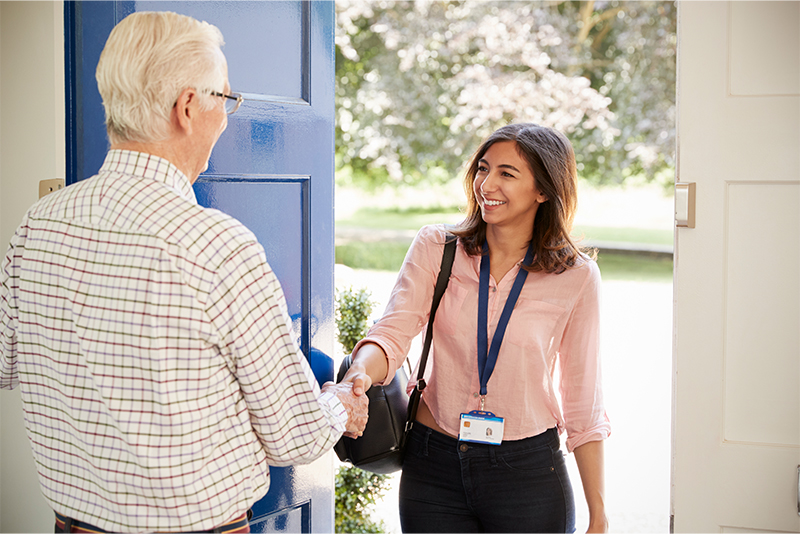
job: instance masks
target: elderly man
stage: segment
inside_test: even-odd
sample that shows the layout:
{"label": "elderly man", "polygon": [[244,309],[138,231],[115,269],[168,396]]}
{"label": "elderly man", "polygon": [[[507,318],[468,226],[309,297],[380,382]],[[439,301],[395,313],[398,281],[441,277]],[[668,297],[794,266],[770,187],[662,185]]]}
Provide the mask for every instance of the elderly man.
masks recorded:
{"label": "elderly man", "polygon": [[112,31],[96,69],[111,148],[98,175],[41,199],[27,213],[14,236],[2,266],[0,298],[0,388],[21,387],[26,424],[43,494],[56,513],[56,531],[249,531],[246,511],[269,490],[269,467],[311,462],[329,450],[344,432],[358,436],[366,422],[366,396],[354,397],[349,386],[329,383],[320,390],[306,361],[294,343],[282,290],[253,234],[232,216],[198,206],[191,185],[206,167],[212,149],[241,100],[230,94],[222,36],[216,27],[173,13],[133,13]]}

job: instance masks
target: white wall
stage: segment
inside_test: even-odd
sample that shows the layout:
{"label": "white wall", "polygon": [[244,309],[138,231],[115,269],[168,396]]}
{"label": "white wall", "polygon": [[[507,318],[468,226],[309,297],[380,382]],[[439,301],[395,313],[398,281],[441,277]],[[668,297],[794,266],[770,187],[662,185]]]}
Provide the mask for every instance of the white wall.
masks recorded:
{"label": "white wall", "polygon": [[[39,180],[65,177],[64,47],[62,2],[18,2],[0,1],[0,250],[4,253],[14,231],[28,207],[38,199],[38,184]],[[25,433],[19,391],[0,391],[0,532],[53,532],[54,516],[40,493],[35,467]]]}

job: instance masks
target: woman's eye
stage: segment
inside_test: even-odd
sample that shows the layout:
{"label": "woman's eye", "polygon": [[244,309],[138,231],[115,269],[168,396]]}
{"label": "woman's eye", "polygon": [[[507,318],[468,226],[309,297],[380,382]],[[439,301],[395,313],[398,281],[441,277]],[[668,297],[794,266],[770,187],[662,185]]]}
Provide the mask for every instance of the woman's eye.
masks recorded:
{"label": "woman's eye", "polygon": [[488,172],[488,168],[484,166],[480,165],[479,165],[477,169],[479,173],[480,172]]}

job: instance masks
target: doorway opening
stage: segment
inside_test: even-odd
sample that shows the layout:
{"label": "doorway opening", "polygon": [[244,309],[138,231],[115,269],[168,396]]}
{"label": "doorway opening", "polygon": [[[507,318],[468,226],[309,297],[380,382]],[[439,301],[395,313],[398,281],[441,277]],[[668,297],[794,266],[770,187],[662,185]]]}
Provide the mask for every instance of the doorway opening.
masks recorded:
{"label": "doorway opening", "polygon": [[[596,247],[603,280],[601,335],[605,402],[613,433],[606,443],[606,505],[612,532],[668,532],[670,491],[672,356],[672,273],[675,92],[676,7],[674,2],[412,3],[406,7],[392,2],[337,2],[337,92],[336,287],[367,287],[376,303],[373,319],[381,315],[407,247],[423,224],[459,222],[463,217],[462,165],[486,134],[507,122],[534,122],[561,129],[574,144],[580,182],[575,234],[584,238],[582,245]],[[587,528],[588,514],[573,454],[567,457],[576,497],[578,530]],[[375,517],[385,520],[388,531],[398,531],[396,486],[384,498]],[[419,342],[413,344],[408,357],[414,362],[419,352]]]}

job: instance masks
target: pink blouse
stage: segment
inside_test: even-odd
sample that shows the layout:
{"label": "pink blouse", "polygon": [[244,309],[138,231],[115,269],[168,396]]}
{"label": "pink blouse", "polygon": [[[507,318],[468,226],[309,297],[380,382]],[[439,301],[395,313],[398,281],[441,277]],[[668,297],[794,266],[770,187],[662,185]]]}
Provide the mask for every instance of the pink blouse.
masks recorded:
{"label": "pink blouse", "polygon": [[[537,435],[554,426],[567,431],[567,447],[570,452],[584,443],[606,439],[610,434],[610,425],[603,405],[599,352],[599,305],[600,273],[595,261],[587,261],[560,274],[530,272],[508,324],[494,371],[488,383],[485,409],[505,418],[504,440],[517,440]],[[438,425],[449,434],[458,435],[460,414],[479,408],[479,379],[477,363],[477,317],[480,256],[468,256],[459,243],[449,284],[436,315],[432,346],[426,371],[427,387],[422,395]],[[440,267],[446,233],[443,225],[432,225],[421,229],[410,247],[383,316],[356,347],[354,353],[366,342],[376,343],[387,353],[389,370],[383,383],[388,383],[406,357],[411,341],[427,323],[435,283]],[[498,282],[490,278],[488,314],[488,337],[490,341],[519,268],[515,266]],[[556,396],[556,382],[561,395]]]}

